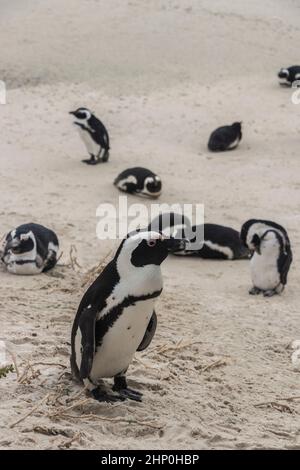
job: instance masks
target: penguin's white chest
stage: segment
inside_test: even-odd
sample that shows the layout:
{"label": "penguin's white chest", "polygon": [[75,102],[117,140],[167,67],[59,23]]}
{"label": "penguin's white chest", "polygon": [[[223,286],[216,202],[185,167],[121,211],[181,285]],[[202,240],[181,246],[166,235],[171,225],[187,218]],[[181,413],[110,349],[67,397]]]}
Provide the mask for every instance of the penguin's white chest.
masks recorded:
{"label": "penguin's white chest", "polygon": [[155,299],[149,299],[144,301],[138,302],[124,309],[119,317],[113,324],[105,335],[100,346],[95,354],[92,368],[90,376],[94,383],[101,378],[112,377],[126,369],[131,362],[135,353],[143,338],[154,309]]}
{"label": "penguin's white chest", "polygon": [[278,271],[277,262],[277,256],[270,256],[262,254],[260,255],[255,253],[251,259],[250,263],[251,269],[251,274],[253,285],[258,288],[264,290],[274,289],[280,282],[280,276]]}
{"label": "penguin's white chest", "polygon": [[232,150],[232,149],[236,148],[236,147],[239,143],[240,139],[239,135],[228,147],[228,149]]}
{"label": "penguin's white chest", "polygon": [[78,128],[79,134],[85,145],[89,154],[93,154],[95,156],[97,155],[99,151],[99,147],[96,143],[92,138],[88,131],[86,131],[82,129],[80,127]]}

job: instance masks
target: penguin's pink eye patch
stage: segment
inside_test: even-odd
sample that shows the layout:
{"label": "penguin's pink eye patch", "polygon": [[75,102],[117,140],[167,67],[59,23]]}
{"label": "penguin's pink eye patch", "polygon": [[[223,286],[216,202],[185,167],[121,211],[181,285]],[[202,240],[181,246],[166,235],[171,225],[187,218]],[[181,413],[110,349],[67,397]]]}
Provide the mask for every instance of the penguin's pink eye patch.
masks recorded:
{"label": "penguin's pink eye patch", "polygon": [[147,241],[147,245],[150,247],[152,247],[156,246],[156,244],[157,240],[153,239],[151,239]]}

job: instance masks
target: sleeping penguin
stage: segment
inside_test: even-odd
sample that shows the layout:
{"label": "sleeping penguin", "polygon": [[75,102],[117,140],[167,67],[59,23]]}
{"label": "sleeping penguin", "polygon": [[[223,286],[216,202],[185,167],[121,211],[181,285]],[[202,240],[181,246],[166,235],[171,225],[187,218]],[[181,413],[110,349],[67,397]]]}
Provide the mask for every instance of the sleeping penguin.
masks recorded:
{"label": "sleeping penguin", "polygon": [[202,225],[191,225],[190,220],[182,214],[170,213],[164,213],[155,218],[148,227],[148,230],[159,230],[176,238],[178,237],[187,239],[184,249],[172,249],[172,253],[175,255],[200,257],[206,259],[221,259],[232,260],[249,258],[250,252],[248,248],[244,246],[239,236],[239,232],[229,227],[216,224],[206,223]]}
{"label": "sleeping penguin", "polygon": [[56,263],[59,244],[56,234],[51,230],[41,225],[33,223],[28,223],[20,226],[8,233],[4,241],[2,254],[1,258],[10,273],[24,275],[33,275],[48,271],[54,267]]}
{"label": "sleeping penguin", "polygon": [[295,65],[297,66],[293,66],[286,68],[281,68],[279,72],[278,71],[278,76],[280,85],[287,86],[292,86],[293,82],[300,80],[300,66]]}
{"label": "sleeping penguin", "polygon": [[89,109],[82,107],[70,112],[75,118],[74,125],[78,126],[78,130],[90,156],[90,159],[81,160],[84,162],[91,165],[95,165],[101,162],[107,162],[109,157],[109,152],[110,146],[108,133],[104,125]]}
{"label": "sleeping penguin", "polygon": [[231,125],[220,127],[215,130],[211,135],[209,139],[208,146],[209,150],[214,152],[231,150],[235,149],[238,145],[242,137],[241,122],[236,122]]}
{"label": "sleeping penguin", "polygon": [[[80,303],[73,325],[71,339],[71,367],[73,376],[82,382],[96,400],[101,401],[112,401],[128,399],[141,401],[142,394],[127,387],[126,373],[136,351],[142,351],[148,347],[155,333],[157,322],[157,318],[154,308],[156,300],[161,294],[163,285],[160,265],[166,258],[170,248],[180,248],[184,244],[183,240],[168,239],[158,232],[143,231],[127,237],[120,245],[113,260],[106,266],[84,295]],[[106,390],[102,383],[102,378],[114,378],[114,384],[111,392]]]}
{"label": "sleeping penguin", "polygon": [[264,296],[269,297],[282,292],[287,282],[287,276],[292,260],[291,251],[287,252],[286,249],[286,241],[284,235],[275,229],[266,228],[262,233],[253,235],[252,243],[255,247],[255,250],[250,262],[253,287],[250,289],[249,294],[254,295],[260,294],[262,292]]}
{"label": "sleeping penguin", "polygon": [[128,193],[146,197],[150,197],[154,198],[159,197],[161,193],[162,187],[161,179],[156,174],[149,170],[145,168],[139,167],[135,167],[122,171],[114,181],[114,185],[120,190]]}

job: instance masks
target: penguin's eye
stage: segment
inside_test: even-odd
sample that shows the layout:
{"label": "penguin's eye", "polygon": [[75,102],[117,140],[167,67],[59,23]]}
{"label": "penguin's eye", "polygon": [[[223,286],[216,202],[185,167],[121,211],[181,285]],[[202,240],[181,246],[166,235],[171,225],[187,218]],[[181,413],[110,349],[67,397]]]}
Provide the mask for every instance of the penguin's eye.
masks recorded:
{"label": "penguin's eye", "polygon": [[147,243],[149,247],[154,247],[156,244],[156,240],[148,240]]}

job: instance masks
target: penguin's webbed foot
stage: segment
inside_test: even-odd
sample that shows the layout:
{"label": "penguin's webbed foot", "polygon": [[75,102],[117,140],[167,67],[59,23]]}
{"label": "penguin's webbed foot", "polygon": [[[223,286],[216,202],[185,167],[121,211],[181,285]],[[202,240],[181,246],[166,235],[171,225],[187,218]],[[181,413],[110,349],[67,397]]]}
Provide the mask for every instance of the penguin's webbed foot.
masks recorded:
{"label": "penguin's webbed foot", "polygon": [[81,161],[83,162],[90,165],[95,165],[99,163],[99,161],[91,158],[92,159],[85,159]]}
{"label": "penguin's webbed foot", "polygon": [[98,388],[92,390],[91,393],[94,399],[95,399],[100,402],[104,402],[113,403],[120,401],[124,401],[126,398],[127,397],[123,397],[121,394],[117,395],[107,393],[106,391]]}
{"label": "penguin's webbed foot", "polygon": [[252,295],[259,295],[261,293],[261,289],[258,288],[254,286],[255,287],[253,287],[249,290],[249,294]]}
{"label": "penguin's webbed foot", "polygon": [[106,150],[101,158],[101,159],[100,161],[104,163],[108,161],[109,157],[109,152],[110,151]]}
{"label": "penguin's webbed foot", "polygon": [[[142,402],[142,398],[143,394],[141,392],[131,389],[127,387],[123,389],[117,390],[120,396],[124,398],[122,399],[130,399],[134,401],[141,402]],[[114,391],[114,386],[113,389]]]}
{"label": "penguin's webbed foot", "polygon": [[267,290],[263,292],[263,296],[266,297],[271,297],[277,294],[276,290],[275,289],[271,290],[272,289],[268,290]]}
{"label": "penguin's webbed foot", "polygon": [[114,384],[112,388],[112,390],[117,392],[125,399],[130,399],[135,401],[142,402],[142,398],[143,394],[140,392],[132,389],[127,386],[126,376],[115,376],[114,379]]}

